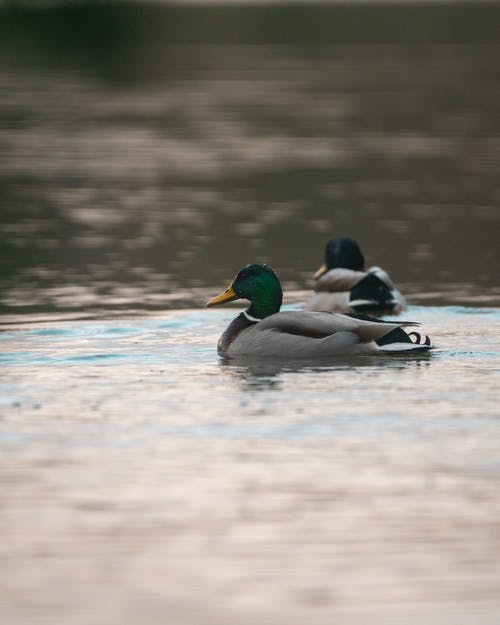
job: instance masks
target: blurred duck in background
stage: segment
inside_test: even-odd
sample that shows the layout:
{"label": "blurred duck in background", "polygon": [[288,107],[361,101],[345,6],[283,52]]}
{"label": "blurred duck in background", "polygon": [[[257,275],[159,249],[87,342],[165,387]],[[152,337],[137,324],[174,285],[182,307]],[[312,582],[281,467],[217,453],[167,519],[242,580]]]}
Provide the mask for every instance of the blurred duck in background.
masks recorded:
{"label": "blurred duck in background", "polygon": [[395,286],[387,272],[377,266],[364,270],[364,257],[356,241],[348,237],[341,237],[329,241],[326,246],[325,253],[325,262],[314,275],[316,282],[314,295],[307,304],[307,308],[314,311],[375,314],[398,314],[407,307],[405,299]]}
{"label": "blurred duck in background", "polygon": [[432,347],[429,337],[414,331],[408,333],[403,328],[420,324],[408,321],[392,322],[382,321],[365,315],[347,314],[335,314],[305,310],[299,311],[280,311],[282,300],[282,289],[278,277],[269,266],[262,264],[252,264],[242,268],[226,290],[206,303],[210,307],[240,299],[251,301],[249,308],[237,316],[229,325],[218,341],[218,353],[230,356],[248,356],[292,360],[306,358],[326,358],[383,352],[393,352],[426,351]]}

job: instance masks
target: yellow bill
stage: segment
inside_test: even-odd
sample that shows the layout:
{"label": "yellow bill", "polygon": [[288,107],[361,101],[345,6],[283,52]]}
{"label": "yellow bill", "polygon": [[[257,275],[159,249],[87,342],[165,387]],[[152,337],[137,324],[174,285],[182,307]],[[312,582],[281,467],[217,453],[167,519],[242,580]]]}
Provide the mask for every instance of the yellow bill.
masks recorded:
{"label": "yellow bill", "polygon": [[318,279],[328,271],[326,264],[323,264],[315,273],[313,277],[314,279]]}
{"label": "yellow bill", "polygon": [[239,298],[238,294],[233,290],[232,283],[225,291],[212,299],[205,306],[210,307],[235,300]]}

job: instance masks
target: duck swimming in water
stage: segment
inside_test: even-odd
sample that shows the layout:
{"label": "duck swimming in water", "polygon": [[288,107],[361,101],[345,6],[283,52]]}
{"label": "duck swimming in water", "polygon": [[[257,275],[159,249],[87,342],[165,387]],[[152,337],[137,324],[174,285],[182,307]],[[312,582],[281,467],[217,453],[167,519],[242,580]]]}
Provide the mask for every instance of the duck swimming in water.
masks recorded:
{"label": "duck swimming in water", "polygon": [[328,242],[325,251],[325,262],[314,275],[316,281],[315,288],[315,293],[306,306],[310,310],[334,312],[357,312],[371,314],[399,314],[406,306],[406,300],[395,286],[387,272],[379,267],[371,267],[368,271],[364,269],[364,257],[356,241],[348,237],[341,237]]}
{"label": "duck swimming in water", "polygon": [[208,302],[209,307],[240,299],[250,300],[250,306],[233,320],[218,341],[218,353],[233,356],[245,356],[266,357],[292,360],[304,358],[312,359],[384,352],[427,350],[431,347],[430,339],[415,332],[407,333],[402,327],[420,325],[413,322],[386,322],[363,315],[307,311],[280,311],[282,300],[282,288],[276,273],[266,264],[251,264],[241,269],[225,291]]}

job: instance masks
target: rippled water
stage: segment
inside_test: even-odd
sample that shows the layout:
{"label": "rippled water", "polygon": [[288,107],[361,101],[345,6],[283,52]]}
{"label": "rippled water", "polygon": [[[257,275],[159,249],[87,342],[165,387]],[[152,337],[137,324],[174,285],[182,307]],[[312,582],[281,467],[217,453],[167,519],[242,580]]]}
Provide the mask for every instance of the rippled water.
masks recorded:
{"label": "rippled water", "polygon": [[253,623],[258,618],[274,623],[333,622],[496,623],[498,618],[500,485],[498,394],[500,313],[496,310],[455,307],[411,307],[407,317],[421,320],[438,345],[430,357],[366,357],[325,365],[231,364],[217,358],[215,340],[235,311],[178,311],[140,318],[90,321],[7,322],[1,335],[1,413],[0,432],[2,499],[0,526],[5,593],[0,608],[5,623],[121,623],[136,620],[146,623]]}
{"label": "rippled water", "polygon": [[[424,6],[163,7],[139,4],[68,7],[48,11],[20,10],[0,4],[0,559],[0,622],[10,625],[149,625],[320,624],[497,625],[500,612],[500,450],[499,446],[500,298],[499,269],[500,47],[496,30],[500,9],[498,3]],[[359,239],[368,261],[387,268],[411,303],[406,317],[421,322],[437,346],[430,355],[367,357],[322,364],[232,363],[219,359],[214,346],[236,309],[205,310],[204,306],[246,262],[269,261],[284,281],[286,307],[300,307],[308,298],[327,238],[344,233]]]}
{"label": "rippled water", "polygon": [[454,7],[287,7],[196,9],[124,6],[3,13],[0,29],[0,243],[4,251],[0,270],[1,310],[9,312],[187,308],[203,303],[196,289],[219,286],[247,262],[266,261],[274,266],[289,289],[311,289],[311,275],[320,263],[327,238],[345,233],[358,238],[369,262],[386,266],[416,302],[500,305],[498,236],[500,189],[498,166],[500,155],[500,55],[496,30],[500,7],[492,5]]}

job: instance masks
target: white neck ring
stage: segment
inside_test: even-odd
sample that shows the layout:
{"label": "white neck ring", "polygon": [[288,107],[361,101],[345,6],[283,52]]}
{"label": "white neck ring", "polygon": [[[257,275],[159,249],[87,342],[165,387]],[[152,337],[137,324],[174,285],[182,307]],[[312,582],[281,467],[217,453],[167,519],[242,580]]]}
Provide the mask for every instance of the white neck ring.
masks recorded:
{"label": "white neck ring", "polygon": [[261,321],[261,319],[251,316],[247,311],[243,311],[244,316],[250,321],[253,322],[257,322]]}

